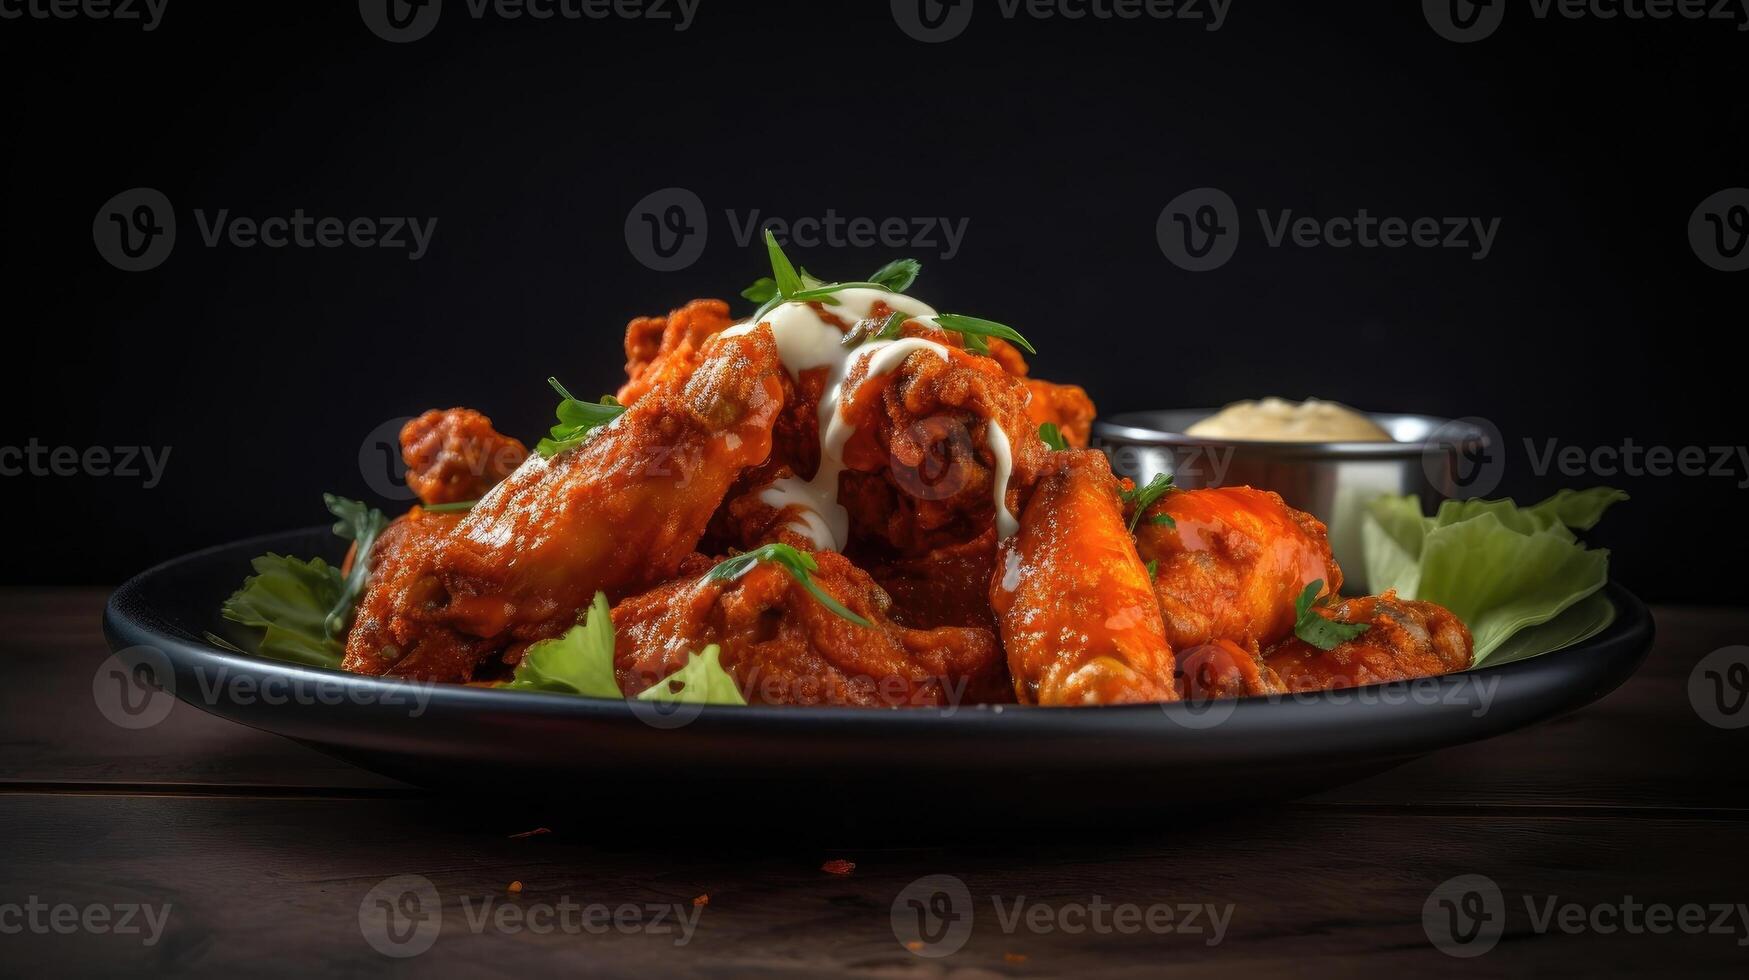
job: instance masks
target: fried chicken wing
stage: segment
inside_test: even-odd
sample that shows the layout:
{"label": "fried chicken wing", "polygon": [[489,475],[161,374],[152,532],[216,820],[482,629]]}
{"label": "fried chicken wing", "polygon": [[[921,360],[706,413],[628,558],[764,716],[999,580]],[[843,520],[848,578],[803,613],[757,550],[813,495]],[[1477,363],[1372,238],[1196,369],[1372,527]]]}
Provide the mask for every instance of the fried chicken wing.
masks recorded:
{"label": "fried chicken wing", "polygon": [[1342,623],[1368,623],[1370,628],[1355,638],[1326,651],[1292,636],[1268,651],[1264,660],[1288,690],[1296,692],[1347,688],[1387,681],[1433,676],[1466,669],[1471,665],[1473,648],[1471,633],[1456,615],[1434,603],[1398,599],[1392,590],[1381,596],[1349,599],[1316,610],[1319,615]]}
{"label": "fried chicken wing", "polygon": [[816,552],[815,584],[873,625],[862,627],[832,612],[779,566],[763,562],[733,581],[708,581],[702,576],[712,565],[700,556],[688,561],[683,577],[614,607],[617,681],[628,696],[634,696],[684,666],[688,655],[714,643],[721,647],[721,661],[750,703],[885,706],[969,704],[1005,699],[1006,678],[995,638],[991,631],[973,628],[907,629],[890,620],[891,600],[870,577],[836,552]]}
{"label": "fried chicken wing", "polygon": [[[424,679],[469,680],[474,665],[490,647],[489,642],[448,632],[428,632],[422,623],[411,621],[402,605],[431,595],[435,586],[430,574],[433,564],[464,514],[429,511],[417,507],[391,522],[379,535],[370,553],[369,580],[348,639],[342,669],[363,674],[384,674],[401,665],[399,673]],[[409,640],[417,637],[423,640],[420,658],[405,664]],[[348,553],[348,570],[356,556]]]}
{"label": "fried chicken wing", "polygon": [[[849,377],[855,394],[842,410],[858,427],[844,453],[851,471],[842,482],[841,497],[851,511],[852,537],[879,539],[900,555],[921,556],[940,548],[971,540],[1012,519],[1022,495],[1037,479],[1048,454],[1026,412],[1025,387],[992,360],[946,344],[946,358],[924,349],[911,353],[892,373],[866,377],[867,359]],[[942,332],[918,329],[912,336],[942,342]]]}
{"label": "fried chicken wing", "polygon": [[1030,376],[1030,368],[1020,350],[1012,344],[999,338],[991,338],[988,343],[992,357],[1010,374],[1023,380],[1029,396],[1026,409],[1035,427],[1047,423],[1055,424],[1071,448],[1086,448],[1090,441],[1092,423],[1097,414],[1094,404],[1083,388],[1077,385],[1053,383]]}
{"label": "fried chicken wing", "polygon": [[892,616],[904,625],[926,629],[941,626],[974,626],[996,632],[997,626],[989,601],[989,588],[995,572],[997,553],[996,533],[993,528],[972,541],[942,546],[920,557],[900,557],[874,566],[870,573],[894,600]]}
{"label": "fried chicken wing", "polygon": [[445,410],[428,410],[402,427],[400,437],[408,484],[423,504],[432,505],[477,500],[516,469],[529,454],[521,441],[498,433],[487,416],[466,407]]}
{"label": "fried chicken wing", "polygon": [[1287,693],[1286,686],[1255,649],[1249,649],[1229,640],[1222,639],[1177,652],[1179,692],[1183,700],[1196,702]]}
{"label": "fried chicken wing", "polygon": [[695,300],[663,317],[638,317],[628,324],[625,340],[627,382],[618,392],[618,401],[629,405],[664,383],[682,383],[701,363],[706,340],[733,324],[728,305],[720,299]]}
{"label": "fried chicken wing", "polygon": [[1327,542],[1325,526],[1314,517],[1287,506],[1278,494],[1244,487],[1174,491],[1159,499],[1138,521],[1136,540],[1141,559],[1157,563],[1153,586],[1173,649],[1184,650],[1222,640],[1267,647],[1290,632],[1295,618],[1294,601],[1310,582],[1324,580],[1324,595],[1336,595],[1343,579]]}
{"label": "fried chicken wing", "polygon": [[696,371],[654,388],[588,442],[548,459],[533,456],[493,490],[436,546],[418,572],[378,580],[370,589],[396,590],[390,599],[366,597],[376,615],[360,616],[349,638],[347,662],[367,671],[441,680],[470,680],[483,652],[505,650],[514,659],[525,644],[561,633],[598,590],[623,596],[672,577],[697,544],[710,517],[742,469],[762,461],[770,450],[771,428],[782,403],[778,355],[768,336],[755,334],[713,341]]}
{"label": "fried chicken wing", "polygon": [[1118,497],[1118,484],[1103,453],[1084,450],[1051,454],[1061,469],[1040,481],[1022,516],[1020,532],[1000,545],[997,576],[991,585],[990,601],[998,620],[1017,697],[1025,704],[1072,705],[1178,700],[1174,658],[1144,567],[1125,524]]}

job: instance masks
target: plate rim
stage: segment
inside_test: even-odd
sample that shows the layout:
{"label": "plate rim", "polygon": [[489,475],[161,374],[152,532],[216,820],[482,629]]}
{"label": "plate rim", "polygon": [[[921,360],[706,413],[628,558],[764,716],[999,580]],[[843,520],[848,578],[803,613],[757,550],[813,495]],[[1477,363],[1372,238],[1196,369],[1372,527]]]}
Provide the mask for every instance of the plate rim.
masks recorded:
{"label": "plate rim", "polygon": [[[931,732],[997,725],[1019,737],[1072,733],[1133,733],[1143,719],[1157,719],[1169,729],[1207,743],[1238,717],[1290,737],[1295,731],[1331,732],[1327,720],[1313,713],[1370,696],[1375,704],[1399,709],[1413,686],[1431,681],[1425,678],[1279,697],[1248,697],[1220,703],[1232,707],[1223,724],[1199,726],[1195,709],[1183,703],[1038,708],[1019,705],[910,706],[888,709],[827,705],[693,705],[686,708],[692,719],[713,730],[781,735],[826,729],[849,737],[905,731]],[[512,715],[532,720],[616,723],[634,721],[642,727],[651,707],[629,700],[598,699],[543,692],[494,690],[365,675],[233,653],[185,632],[142,596],[143,591],[162,579],[207,563],[277,549],[272,546],[328,532],[322,525],[214,545],[162,562],[128,580],[113,592],[104,609],[103,628],[112,652],[142,646],[159,649],[177,670],[213,669],[298,684],[334,684],[385,701],[417,691],[428,692],[428,705],[443,713]],[[1616,608],[1616,619],[1599,634],[1568,648],[1522,660],[1442,676],[1446,678],[1497,678],[1541,702],[1525,717],[1477,736],[1483,739],[1582,707],[1615,690],[1637,671],[1652,648],[1656,626],[1644,602],[1612,580],[1603,592]],[[219,705],[196,700],[188,685],[177,684],[176,696],[205,711],[270,731]],[[1379,708],[1365,729],[1395,725],[1416,712]],[[1433,747],[1478,739],[1432,739]],[[215,616],[223,596],[212,597]]]}

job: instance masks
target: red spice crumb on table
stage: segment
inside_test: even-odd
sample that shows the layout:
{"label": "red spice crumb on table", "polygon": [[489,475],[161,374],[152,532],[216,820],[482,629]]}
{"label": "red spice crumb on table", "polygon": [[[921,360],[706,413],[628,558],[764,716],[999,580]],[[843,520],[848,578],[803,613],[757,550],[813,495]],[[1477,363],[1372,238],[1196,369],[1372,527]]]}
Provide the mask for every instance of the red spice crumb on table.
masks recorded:
{"label": "red spice crumb on table", "polygon": [[838,875],[848,875],[852,873],[856,866],[854,862],[842,859],[827,860],[821,867],[821,870],[827,873]]}

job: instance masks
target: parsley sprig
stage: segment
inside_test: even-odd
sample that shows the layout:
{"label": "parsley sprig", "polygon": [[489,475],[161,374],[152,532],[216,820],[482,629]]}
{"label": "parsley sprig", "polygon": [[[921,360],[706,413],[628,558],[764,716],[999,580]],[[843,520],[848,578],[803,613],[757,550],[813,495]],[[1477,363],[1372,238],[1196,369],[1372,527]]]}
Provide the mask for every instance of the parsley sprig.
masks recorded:
{"label": "parsley sprig", "polygon": [[1038,429],[1038,435],[1048,448],[1054,451],[1062,451],[1068,449],[1068,444],[1056,423],[1046,422],[1040,425]]}
{"label": "parsley sprig", "polygon": [[389,521],[383,513],[360,502],[324,493],[323,498],[328,509],[337,519],[332,529],[337,536],[354,542],[356,547],[351,568],[342,585],[339,597],[327,615],[324,626],[328,637],[343,642],[367,585],[374,543]]}
{"label": "parsley sprig", "polygon": [[[758,279],[740,293],[743,297],[760,305],[750,320],[756,324],[780,304],[791,302],[819,302],[829,306],[840,305],[835,293],[852,288],[873,288],[902,294],[914,283],[921,270],[921,264],[913,259],[900,259],[887,263],[867,280],[848,282],[823,282],[796,267],[787,256],[771,231],[767,229],[764,236],[773,276]],[[967,350],[982,355],[989,355],[987,337],[999,337],[1035,355],[1037,349],[1017,331],[1005,325],[981,318],[949,313],[930,317],[941,330],[960,334]],[[908,314],[892,313],[878,330],[858,325],[845,335],[844,345],[851,348],[869,339],[892,339],[897,337]]]}
{"label": "parsley sprig", "polygon": [[812,556],[786,544],[772,543],[730,558],[718,564],[704,577],[706,581],[732,581],[747,573],[758,563],[764,561],[777,563],[823,605],[832,612],[849,621],[864,627],[873,626],[869,621],[845,607],[816,583],[810,574],[818,569],[818,564]]}
{"label": "parsley sprig", "polygon": [[536,445],[536,452],[547,459],[587,442],[601,428],[625,412],[626,408],[612,396],[604,396],[599,403],[589,403],[575,398],[555,377],[549,377],[548,382],[563,398],[555,412],[560,423],[551,428],[549,438],[544,438]]}
{"label": "parsley sprig", "polygon": [[[1141,485],[1129,490],[1120,490],[1120,496],[1125,504],[1134,505],[1128,523],[1129,529],[1133,534],[1142,515],[1153,503],[1173,489],[1174,476],[1166,474],[1157,474],[1145,485]],[[1159,524],[1174,524],[1170,515],[1159,515],[1150,523]]]}
{"label": "parsley sprig", "polygon": [[1293,631],[1298,638],[1319,649],[1328,651],[1360,635],[1370,628],[1370,623],[1342,623],[1317,614],[1314,609],[1321,604],[1318,600],[1318,594],[1324,589],[1324,580],[1318,579],[1308,584],[1295,601],[1296,620]]}

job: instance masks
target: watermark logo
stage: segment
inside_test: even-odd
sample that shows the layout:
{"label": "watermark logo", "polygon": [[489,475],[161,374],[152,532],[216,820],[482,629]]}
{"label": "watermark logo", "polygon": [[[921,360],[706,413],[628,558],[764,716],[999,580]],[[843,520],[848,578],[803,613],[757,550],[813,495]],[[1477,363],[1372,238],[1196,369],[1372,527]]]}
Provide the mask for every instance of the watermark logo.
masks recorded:
{"label": "watermark logo", "polygon": [[628,213],[624,228],[625,240],[632,255],[644,266],[658,272],[682,271],[694,264],[702,254],[708,240],[708,219],[703,202],[695,192],[685,188],[671,187],[655,191],[642,198]]}
{"label": "watermark logo", "polygon": [[91,688],[94,703],[102,716],[117,727],[129,730],[141,730],[156,726],[167,718],[175,703],[176,678],[168,657],[162,650],[148,646],[133,646],[117,652],[103,661],[93,676]]}
{"label": "watermark logo", "polygon": [[406,43],[422,39],[434,29],[442,13],[442,0],[359,0],[360,15],[366,26],[381,39],[394,43]]}
{"label": "watermark logo", "polygon": [[1459,43],[1470,43],[1487,38],[1497,30],[1504,19],[1506,0],[1423,0],[1423,13],[1433,30],[1447,40]]}
{"label": "watermark logo", "polygon": [[[1222,943],[1236,911],[1233,904],[1177,902],[1114,902],[1096,893],[1086,901],[1039,900],[1025,895],[989,895],[997,927],[1002,934],[1135,935],[1144,933],[1198,937],[1207,947]],[[976,919],[973,897],[964,882],[953,875],[937,874],[916,879],[899,892],[889,908],[889,920],[895,937],[906,950],[927,958],[942,958],[960,950],[968,942]]]}
{"label": "watermark logo", "polygon": [[153,32],[161,22],[169,0],[0,0],[0,20],[17,20],[27,18],[37,20],[55,19],[60,20],[86,19],[93,20],[137,23],[143,33]]}
{"label": "watermark logo", "polygon": [[974,0],[891,0],[892,15],[900,30],[912,39],[926,43],[939,43],[949,41],[961,35],[970,24],[974,11]]}
{"label": "watermark logo", "polygon": [[1733,272],[1749,269],[1749,187],[1723,189],[1704,200],[1691,215],[1688,226],[1689,241],[1697,257],[1708,266],[1718,271]]}
{"label": "watermark logo", "polygon": [[[463,15],[476,22],[490,18],[503,21],[531,20],[540,22],[620,19],[673,23],[673,31],[687,31],[695,20],[700,0],[465,0]],[[377,36],[392,43],[409,43],[429,36],[442,14],[442,0],[359,0],[359,10],[362,21]]]}
{"label": "watermark logo", "polygon": [[158,190],[147,187],[137,187],[118,193],[99,208],[93,222],[93,238],[99,255],[116,268],[130,272],[146,271],[161,265],[170,255],[176,240],[175,213],[167,197]]}
{"label": "watermark logo", "polygon": [[[951,260],[961,250],[971,219],[940,216],[854,216],[828,208],[821,214],[789,218],[767,214],[758,209],[740,210],[729,208],[721,214],[737,250],[750,249],[765,231],[770,231],[782,246],[803,249],[903,249]],[[648,194],[631,208],[625,219],[624,236],[629,251],[640,264],[659,273],[687,269],[700,258],[709,240],[710,216],[700,197],[688,188],[669,187]]]}
{"label": "watermark logo", "polygon": [[1478,417],[1466,417],[1442,423],[1427,437],[1428,448],[1423,455],[1423,466],[1430,485],[1450,499],[1468,499],[1486,496],[1498,488],[1506,468],[1505,449],[1500,431],[1490,420]]}
{"label": "watermark logo", "polygon": [[889,471],[896,485],[914,499],[932,501],[948,500],[958,496],[970,486],[974,475],[983,471],[978,463],[975,445],[965,422],[952,416],[932,415],[917,420],[907,427],[902,436],[892,439],[889,449]]}
{"label": "watermark logo", "polygon": [[1543,440],[1540,447],[1536,439],[1525,438],[1523,442],[1532,472],[1541,477],[1553,473],[1568,477],[1601,477],[1664,478],[1669,476],[1720,478],[1732,480],[1737,489],[1749,489],[1749,445],[1693,445],[1677,446],[1639,443],[1625,436],[1621,444],[1592,446],[1564,445],[1552,437]]}
{"label": "watermark logo", "polygon": [[1455,876],[1443,882],[1430,893],[1423,905],[1422,920],[1424,931],[1430,942],[1443,953],[1458,958],[1471,958],[1483,955],[1493,949],[1504,932],[1506,912],[1504,897],[1498,885],[1489,877],[1477,874]]}
{"label": "watermark logo", "polygon": [[1186,271],[1203,272],[1220,268],[1230,260],[1237,248],[1240,236],[1240,224],[1238,210],[1231,197],[1217,188],[1203,187],[1184,192],[1167,204],[1157,220],[1156,235],[1160,248],[1173,264]]}
{"label": "watermark logo", "polygon": [[916,879],[904,888],[895,898],[890,909],[890,921],[894,935],[901,945],[919,956],[934,958],[949,956],[962,948],[971,936],[975,918],[972,896],[964,882],[953,875],[935,874]]}
{"label": "watermark logo", "polygon": [[[1738,32],[1749,30],[1749,0],[1528,0],[1519,9],[1538,21],[1560,20],[1631,21],[1712,21],[1733,24]],[[1507,0],[1423,0],[1423,8],[1428,24],[1443,38],[1458,43],[1469,43],[1482,40],[1494,34],[1503,22]]]}
{"label": "watermark logo", "polygon": [[[1674,934],[1729,937],[1739,949],[1749,945],[1749,903],[1674,903],[1640,901],[1630,894],[1614,900],[1588,903],[1565,901],[1557,894],[1520,894],[1529,934],[1664,935]],[[1423,905],[1423,927],[1428,940],[1443,953],[1458,958],[1474,958],[1492,951],[1504,934],[1509,905],[1497,883],[1485,875],[1469,874],[1451,878],[1434,888]]]}
{"label": "watermark logo", "polygon": [[423,875],[409,874],[387,878],[370,889],[360,902],[358,916],[360,932],[368,945],[377,952],[392,958],[409,958],[424,953],[434,945],[442,930],[442,907],[435,885]]}
{"label": "watermark logo", "polygon": [[1696,714],[1713,727],[1730,730],[1749,727],[1749,646],[1730,646],[1715,651],[1701,660],[1692,671],[1688,685],[1688,695]]}
{"label": "watermark logo", "polygon": [[[1233,0],[995,0],[996,13],[1006,21],[1024,19],[1049,22],[1064,21],[1172,21],[1200,24],[1206,32],[1218,31],[1224,24]],[[902,32],[913,39],[927,43],[939,43],[952,40],[963,34],[972,19],[974,0],[892,0],[891,9],[894,20]]]}
{"label": "watermark logo", "polygon": [[[1367,208],[1358,208],[1354,214],[1323,217],[1296,215],[1293,209],[1255,211],[1265,248],[1394,250],[1404,248],[1464,250],[1474,262],[1490,256],[1503,220],[1499,217],[1451,216],[1376,216]],[[1232,258],[1241,234],[1240,214],[1228,195],[1216,188],[1203,187],[1179,195],[1164,208],[1156,222],[1156,236],[1162,252],[1175,265],[1187,271],[1204,272],[1222,267]]]}
{"label": "watermark logo", "polygon": [[407,468],[401,449],[400,435],[405,425],[414,420],[410,415],[387,420],[374,427],[365,437],[359,448],[358,461],[360,472],[368,487],[378,496],[395,501],[411,501],[416,495],[406,482]]}
{"label": "watermark logo", "polygon": [[[258,218],[234,216],[228,208],[211,212],[197,208],[193,212],[201,244],[208,248],[330,249],[348,247],[407,252],[409,261],[418,261],[427,254],[439,219],[399,216],[346,218],[308,215],[300,208],[287,215]],[[177,219],[169,200],[160,192],[151,188],[135,188],[114,196],[99,209],[93,221],[93,241],[100,256],[121,271],[137,272],[156,268],[168,258],[177,239]]]}

